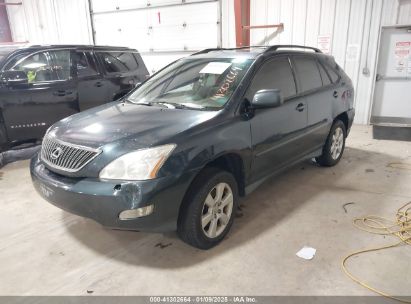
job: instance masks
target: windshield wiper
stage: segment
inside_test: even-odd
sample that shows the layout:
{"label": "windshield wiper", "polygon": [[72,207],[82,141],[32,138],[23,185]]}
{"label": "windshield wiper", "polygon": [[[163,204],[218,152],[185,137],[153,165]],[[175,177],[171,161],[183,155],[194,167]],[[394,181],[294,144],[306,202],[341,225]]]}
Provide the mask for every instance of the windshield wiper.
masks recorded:
{"label": "windshield wiper", "polygon": [[153,103],[162,105],[166,106],[169,105],[176,109],[194,109],[192,108],[182,104],[166,102],[153,102]]}
{"label": "windshield wiper", "polygon": [[127,100],[127,101],[133,104],[138,105],[142,105],[151,106],[154,104],[151,102],[146,102],[148,101],[140,102],[135,102],[128,99]]}

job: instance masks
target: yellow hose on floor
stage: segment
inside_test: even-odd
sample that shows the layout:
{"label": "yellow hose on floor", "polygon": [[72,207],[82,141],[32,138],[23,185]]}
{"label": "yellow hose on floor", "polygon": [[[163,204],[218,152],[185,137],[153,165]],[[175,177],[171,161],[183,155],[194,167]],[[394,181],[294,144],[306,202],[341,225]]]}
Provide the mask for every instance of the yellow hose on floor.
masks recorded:
{"label": "yellow hose on floor", "polygon": [[401,245],[411,245],[411,202],[409,202],[397,210],[396,219],[392,220],[383,217],[375,216],[368,216],[360,218],[355,218],[353,222],[356,227],[367,232],[382,235],[391,235],[400,239],[399,242],[389,245],[381,247],[367,249],[354,252],[346,256],[342,261],[342,268],[346,275],[354,281],[364,287],[382,296],[406,303],[411,303],[411,302],[391,295],[375,288],[362,281],[347,270],[346,263],[349,258],[359,254],[391,248]]}

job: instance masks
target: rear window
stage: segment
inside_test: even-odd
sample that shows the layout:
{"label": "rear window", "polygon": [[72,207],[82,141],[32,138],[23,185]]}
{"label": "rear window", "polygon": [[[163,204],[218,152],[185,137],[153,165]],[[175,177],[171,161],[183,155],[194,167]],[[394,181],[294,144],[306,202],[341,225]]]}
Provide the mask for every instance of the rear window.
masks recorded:
{"label": "rear window", "polygon": [[301,87],[299,92],[304,92],[312,90],[323,86],[321,77],[316,60],[306,57],[294,57],[294,62],[296,67],[297,75]]}
{"label": "rear window", "polygon": [[127,72],[137,70],[138,64],[132,53],[128,52],[99,52],[97,53],[100,57],[102,62],[105,69],[108,73],[112,73]]}

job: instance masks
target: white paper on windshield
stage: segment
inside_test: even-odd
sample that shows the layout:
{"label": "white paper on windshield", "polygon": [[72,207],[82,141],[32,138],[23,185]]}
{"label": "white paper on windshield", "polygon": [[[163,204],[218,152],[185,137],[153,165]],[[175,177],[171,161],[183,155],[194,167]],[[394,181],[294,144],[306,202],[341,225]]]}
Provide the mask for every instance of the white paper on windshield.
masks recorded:
{"label": "white paper on windshield", "polygon": [[231,67],[231,63],[223,62],[209,62],[200,72],[200,73],[209,74],[222,74],[230,65]]}

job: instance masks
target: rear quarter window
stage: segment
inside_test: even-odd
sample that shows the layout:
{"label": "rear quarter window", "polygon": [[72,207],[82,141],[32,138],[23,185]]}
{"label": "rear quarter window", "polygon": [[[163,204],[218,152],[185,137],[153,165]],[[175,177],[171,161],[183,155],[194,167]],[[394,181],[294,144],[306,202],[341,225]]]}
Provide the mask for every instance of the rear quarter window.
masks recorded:
{"label": "rear quarter window", "polygon": [[319,64],[318,64],[322,80],[323,84],[323,86],[327,86],[327,85],[331,84],[331,83],[330,79],[323,66],[320,62]]}
{"label": "rear quarter window", "polygon": [[332,83],[334,83],[338,82],[338,81],[340,77],[335,71],[334,69],[329,66],[329,64],[325,63],[324,66],[327,72],[331,79]]}

